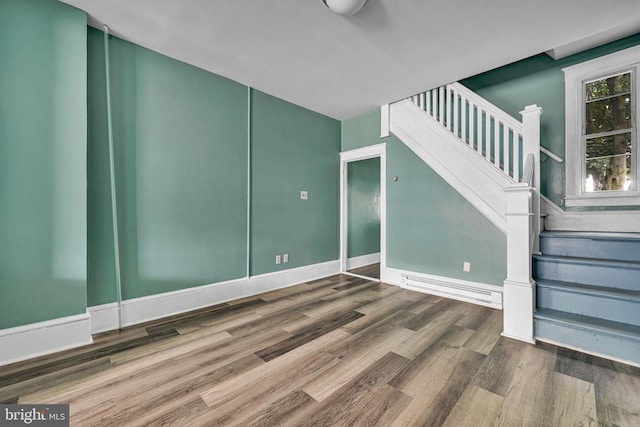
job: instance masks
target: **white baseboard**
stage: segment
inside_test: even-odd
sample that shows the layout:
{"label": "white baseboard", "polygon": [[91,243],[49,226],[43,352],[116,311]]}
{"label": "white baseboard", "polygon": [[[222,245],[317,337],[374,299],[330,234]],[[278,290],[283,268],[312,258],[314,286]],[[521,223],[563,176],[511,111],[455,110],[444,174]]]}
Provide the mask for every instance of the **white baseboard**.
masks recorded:
{"label": "white baseboard", "polygon": [[391,268],[387,268],[384,275],[386,283],[394,284],[403,288],[425,293],[431,294],[498,309],[502,309],[502,296],[503,288],[498,286],[446,277],[395,269]]}
{"label": "white baseboard", "polygon": [[640,232],[640,221],[638,221],[640,214],[638,210],[615,211],[564,211],[547,198],[543,196],[541,198],[541,210],[547,214],[545,221],[545,230],[572,231],[615,232],[632,232],[636,233]]}
{"label": "white baseboard", "polygon": [[102,305],[89,307],[88,306],[87,311],[90,316],[91,324],[91,333],[95,334],[119,328],[118,327],[118,306],[116,302]]}
{"label": "white baseboard", "polygon": [[88,313],[76,315],[7,329],[0,330],[0,366],[33,358],[93,343],[92,342],[90,317]]}
{"label": "white baseboard", "polygon": [[347,268],[348,270],[365,266],[380,262],[380,252],[374,253],[351,258],[347,259]]}
{"label": "white baseboard", "polygon": [[[128,326],[249,296],[340,273],[340,262],[337,260],[324,263],[307,266],[246,278],[128,300],[122,302],[123,326]],[[88,308],[87,313],[6,329],[0,331],[0,366],[73,348],[92,343],[92,334],[118,329],[118,305],[113,303]]]}
{"label": "white baseboard", "polygon": [[254,295],[273,290],[287,287],[306,282],[326,277],[340,273],[340,261],[336,260],[323,263],[306,266],[278,272],[264,274],[250,277],[248,282],[249,287],[246,296]]}
{"label": "white baseboard", "polygon": [[[122,301],[122,316],[123,326],[129,326],[230,301],[297,284],[340,273],[340,262],[336,260],[328,262],[245,278],[212,284]],[[91,318],[91,333],[97,333],[118,329],[118,308],[116,303],[101,305],[88,308]]]}

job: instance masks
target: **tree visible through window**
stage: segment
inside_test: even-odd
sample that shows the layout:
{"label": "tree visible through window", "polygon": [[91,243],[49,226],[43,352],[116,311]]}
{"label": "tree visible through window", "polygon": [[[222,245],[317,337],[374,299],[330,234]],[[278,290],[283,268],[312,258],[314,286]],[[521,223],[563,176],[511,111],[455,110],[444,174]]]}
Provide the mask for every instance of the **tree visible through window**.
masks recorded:
{"label": "tree visible through window", "polygon": [[586,163],[585,174],[585,192],[591,192],[615,190],[629,190],[631,182],[633,135],[634,121],[632,72],[627,72],[585,83],[584,135],[585,159]]}

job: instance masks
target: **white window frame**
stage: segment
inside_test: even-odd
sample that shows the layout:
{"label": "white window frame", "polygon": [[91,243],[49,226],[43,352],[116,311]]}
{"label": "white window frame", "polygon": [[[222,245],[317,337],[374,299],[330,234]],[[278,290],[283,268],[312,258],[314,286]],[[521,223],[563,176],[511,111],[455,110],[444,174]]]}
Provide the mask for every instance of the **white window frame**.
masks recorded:
{"label": "white window frame", "polygon": [[[640,87],[640,45],[562,69],[565,75],[565,157],[566,163],[565,206],[570,207],[595,206],[625,206],[640,205],[640,187],[638,183],[640,176],[638,169],[640,165],[640,149],[637,136],[638,117],[640,113],[639,91]],[[585,83],[630,71],[632,72],[632,91],[634,103],[632,107],[634,114],[632,118],[632,157],[631,161],[632,173],[632,187],[626,191],[616,191],[584,192],[584,181],[586,165],[585,158],[585,143],[583,135]]]}

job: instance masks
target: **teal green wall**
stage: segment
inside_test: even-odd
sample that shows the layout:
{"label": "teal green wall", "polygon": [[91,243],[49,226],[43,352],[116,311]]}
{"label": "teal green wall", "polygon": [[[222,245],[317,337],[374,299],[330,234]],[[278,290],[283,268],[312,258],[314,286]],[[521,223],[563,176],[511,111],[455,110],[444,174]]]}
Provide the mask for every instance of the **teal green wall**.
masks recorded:
{"label": "teal green wall", "polygon": [[[247,88],[239,84],[112,37],[110,41],[111,88],[116,170],[118,214],[123,292],[123,299],[133,298],[243,277],[246,273],[247,173]],[[115,297],[115,285],[107,130],[106,125],[103,32],[89,29],[89,254],[89,305],[95,305],[113,301]]]}
{"label": "teal green wall", "polygon": [[[545,53],[463,80],[461,83],[518,119],[522,119],[519,113],[526,105],[535,104],[542,107],[544,111],[541,117],[541,144],[562,158],[565,158],[564,87],[564,75],[562,68],[573,65],[629,47],[640,44],[640,34],[555,61]],[[542,193],[559,206],[564,206],[565,175],[564,166],[542,154],[541,159],[541,181]]]}
{"label": "teal green wall", "polygon": [[[251,274],[255,275],[338,259],[338,176],[341,123],[257,91],[251,91],[251,108],[247,87],[116,38],[110,37],[111,88],[116,162],[117,197],[123,292],[123,298],[128,299],[245,277],[247,273],[248,178],[251,174],[251,217],[250,252]],[[103,32],[89,29],[89,306],[115,301],[115,282],[106,118]],[[289,263],[275,265],[275,255],[289,253]],[[299,200],[300,189],[309,191],[309,201]]]}
{"label": "teal green wall", "polygon": [[1,0],[0,7],[0,251],[0,329],[84,313],[86,308],[86,32],[86,14],[61,3],[47,0]]}
{"label": "teal green wall", "polygon": [[376,253],[380,252],[380,158],[372,158],[348,163],[347,180],[348,192],[348,219],[347,254],[348,258]]}
{"label": "teal green wall", "polygon": [[[257,91],[253,91],[251,122],[252,135],[251,172],[251,274],[255,275],[339,259],[339,174],[340,122],[294,105]],[[285,253],[289,254],[289,263],[276,265],[274,257]],[[308,200],[300,200],[301,190],[308,191]]]}
{"label": "teal green wall", "polygon": [[[382,139],[375,135],[379,135],[379,122],[371,118],[379,113],[373,112],[343,122],[342,150],[346,151],[360,146],[366,141],[371,141],[368,145],[387,142],[387,267],[484,283],[501,286],[506,276],[506,239],[503,233],[490,222],[399,140],[394,136]],[[461,270],[465,261],[471,262],[471,271],[466,273]]]}
{"label": "teal green wall", "polygon": [[343,121],[341,128],[341,136],[342,152],[380,143],[380,109],[362,115],[355,118]]}
{"label": "teal green wall", "polygon": [[[394,137],[389,139],[387,150],[387,265],[390,267],[501,286],[506,276],[506,236],[398,139]],[[462,268],[465,261],[471,262],[471,272],[463,272]],[[398,177],[397,181],[392,180],[394,176]]]}

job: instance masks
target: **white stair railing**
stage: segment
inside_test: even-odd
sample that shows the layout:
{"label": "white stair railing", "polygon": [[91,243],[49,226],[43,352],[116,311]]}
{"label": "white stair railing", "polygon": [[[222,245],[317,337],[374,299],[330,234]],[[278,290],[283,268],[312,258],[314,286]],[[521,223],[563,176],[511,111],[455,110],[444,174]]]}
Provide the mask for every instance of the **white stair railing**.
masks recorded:
{"label": "white stair railing", "polygon": [[412,102],[422,109],[459,139],[516,182],[521,182],[523,161],[522,148],[524,139],[522,123],[459,83],[453,83],[448,85],[427,91],[411,97]]}
{"label": "white stair railing", "polygon": [[[410,97],[412,102],[464,144],[474,151],[511,180],[512,184],[503,189],[507,194],[505,207],[507,244],[507,277],[504,282],[503,293],[504,326],[503,336],[534,343],[533,316],[535,301],[535,283],[532,277],[532,255],[539,252],[540,212],[540,117],[542,109],[532,104],[521,111],[522,123],[459,83],[453,83]],[[383,134],[389,132],[389,107],[383,108],[382,113]]]}

